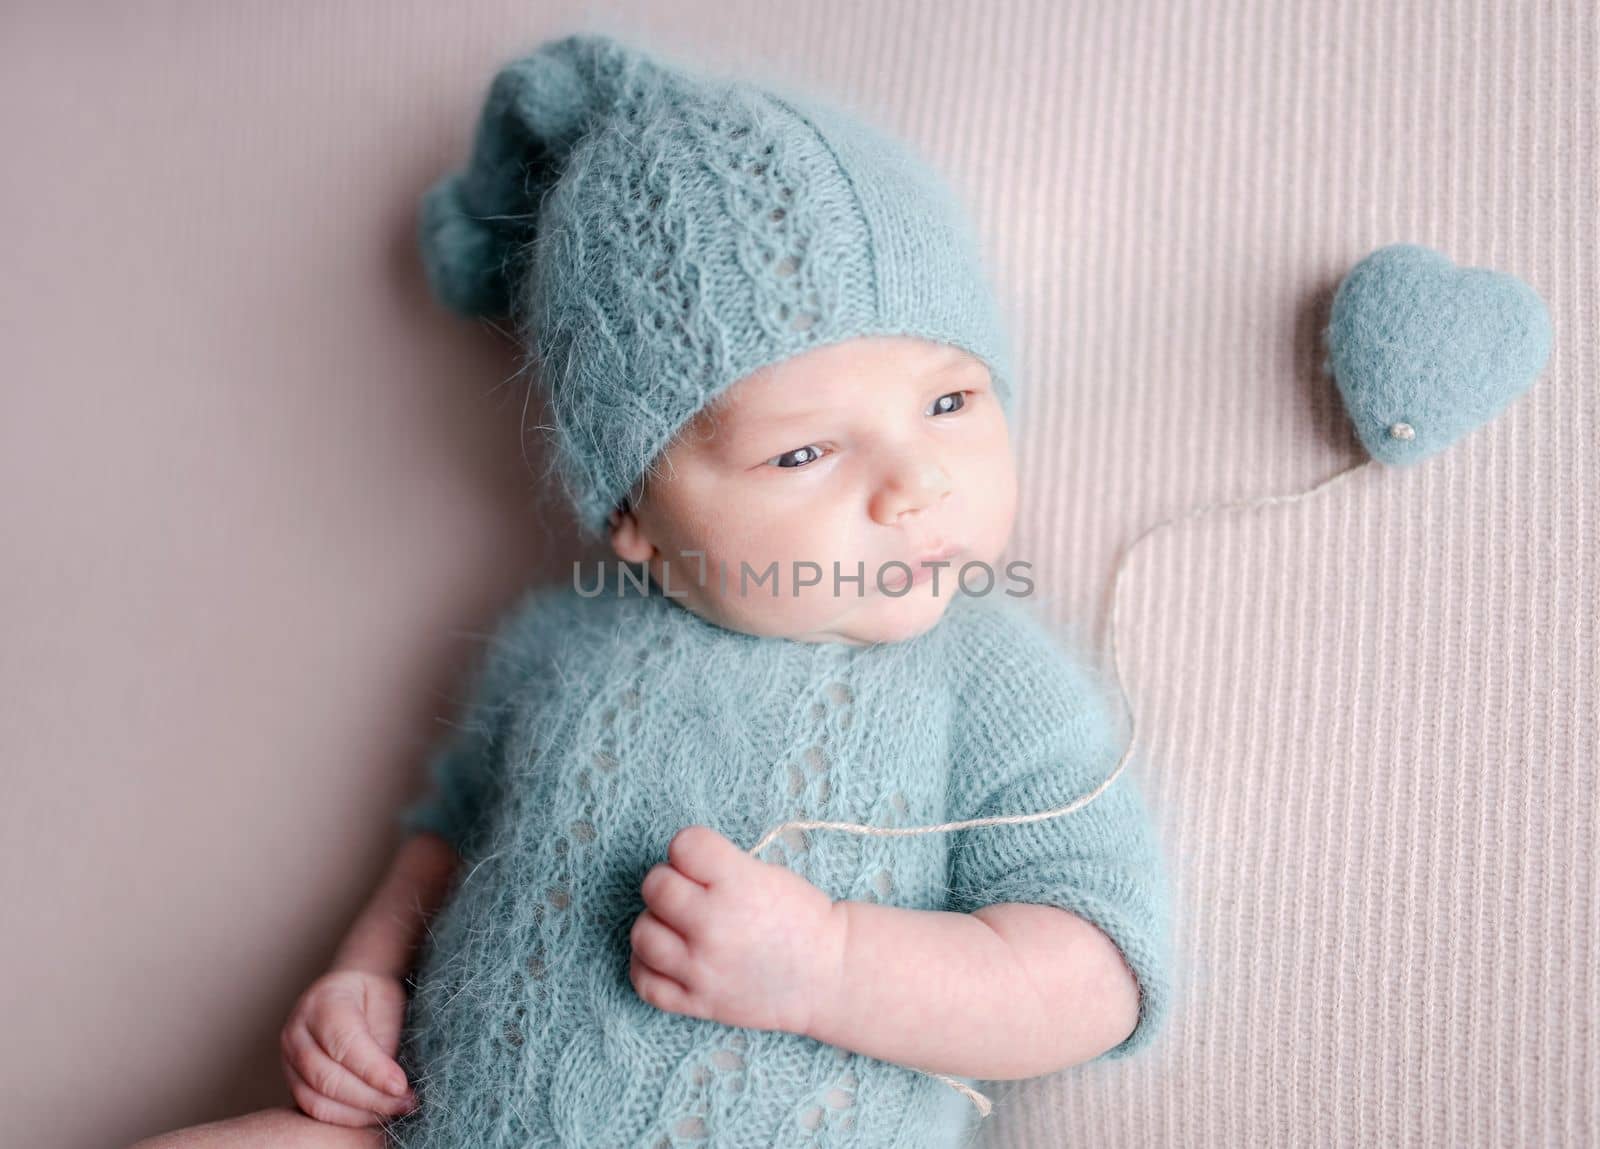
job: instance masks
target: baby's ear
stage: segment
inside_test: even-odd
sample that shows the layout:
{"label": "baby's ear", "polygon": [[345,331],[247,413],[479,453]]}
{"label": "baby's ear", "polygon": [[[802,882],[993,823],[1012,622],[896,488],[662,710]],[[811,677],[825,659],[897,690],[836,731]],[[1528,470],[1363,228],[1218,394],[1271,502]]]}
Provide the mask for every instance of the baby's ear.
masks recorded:
{"label": "baby's ear", "polygon": [[654,555],[655,549],[644,535],[637,517],[626,498],[609,516],[610,542],[614,551],[622,561],[630,563],[645,562]]}

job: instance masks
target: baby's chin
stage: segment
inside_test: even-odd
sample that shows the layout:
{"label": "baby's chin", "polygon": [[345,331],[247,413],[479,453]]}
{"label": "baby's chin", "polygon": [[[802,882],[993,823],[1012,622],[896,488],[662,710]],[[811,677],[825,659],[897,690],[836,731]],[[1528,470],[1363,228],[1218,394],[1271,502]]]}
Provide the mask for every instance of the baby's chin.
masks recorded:
{"label": "baby's chin", "polygon": [[804,599],[772,602],[771,609],[762,609],[763,600],[755,597],[741,604],[711,598],[706,602],[684,604],[723,627],[765,637],[775,637],[810,643],[831,643],[856,646],[907,641],[931,630],[940,622],[959,589],[941,584],[936,595],[928,583],[922,583],[901,594],[868,593],[861,596],[824,594],[809,603]]}

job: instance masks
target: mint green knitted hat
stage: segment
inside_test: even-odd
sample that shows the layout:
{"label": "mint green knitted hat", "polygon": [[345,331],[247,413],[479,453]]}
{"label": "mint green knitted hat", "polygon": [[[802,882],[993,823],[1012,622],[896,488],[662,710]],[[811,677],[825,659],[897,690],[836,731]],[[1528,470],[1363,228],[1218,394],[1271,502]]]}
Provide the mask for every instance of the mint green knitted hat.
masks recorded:
{"label": "mint green knitted hat", "polygon": [[698,411],[747,374],[815,347],[867,335],[910,335],[959,346],[985,362],[1008,418],[1017,408],[1007,339],[969,221],[953,191],[905,144],[823,101],[667,63],[604,34],[579,34],[546,43],[496,73],[482,108],[468,165],[434,183],[422,199],[419,237],[430,288],[441,303],[462,315],[510,319],[549,399],[555,441],[551,459],[586,537],[604,538],[610,513],[656,465],[661,453]]}

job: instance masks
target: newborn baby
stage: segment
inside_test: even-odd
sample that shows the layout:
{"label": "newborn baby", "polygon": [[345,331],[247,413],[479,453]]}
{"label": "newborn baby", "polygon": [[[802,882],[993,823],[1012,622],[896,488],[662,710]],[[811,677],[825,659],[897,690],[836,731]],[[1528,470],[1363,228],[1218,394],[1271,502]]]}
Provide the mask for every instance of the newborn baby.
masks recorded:
{"label": "newborn baby", "polygon": [[1144,1048],[1162,1020],[1169,978],[1164,873],[1143,802],[1126,776],[1082,809],[1048,820],[907,835],[790,828],[752,855],[766,832],[799,818],[897,829],[1055,808],[1096,787],[1122,751],[1099,682],[1037,616],[1028,563],[999,564],[1014,524],[1018,488],[1011,429],[1017,406],[1003,335],[955,199],[896,142],[825,106],[664,65],[605,36],[576,36],[547,45],[496,76],[467,170],[436,185],[425,204],[423,244],[434,291],[461,313],[515,315],[538,362],[556,424],[555,459],[581,526],[619,561],[579,565],[572,582],[531,590],[498,621],[454,731],[431,758],[432,792],[404,813],[411,859],[342,949],[333,979],[298,1005],[284,1041],[297,1103],[313,1116],[342,1125],[378,1124],[403,1149],[844,1146],[925,1148],[965,1144],[978,1118],[966,1082],[1023,1078]]}

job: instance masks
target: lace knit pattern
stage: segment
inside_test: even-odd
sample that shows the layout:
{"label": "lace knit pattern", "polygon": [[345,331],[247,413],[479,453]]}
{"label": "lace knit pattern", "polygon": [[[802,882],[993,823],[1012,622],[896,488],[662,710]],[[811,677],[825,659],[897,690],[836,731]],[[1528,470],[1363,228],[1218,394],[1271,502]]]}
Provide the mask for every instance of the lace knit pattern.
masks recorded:
{"label": "lace knit pattern", "polygon": [[[1101,691],[1018,599],[956,595],[938,626],[908,642],[862,647],[761,638],[715,626],[657,592],[586,599],[567,587],[534,589],[504,616],[474,677],[460,723],[431,760],[435,789],[401,816],[406,828],[442,833],[465,857],[460,885],[434,919],[415,973],[400,1058],[421,1099],[419,1110],[389,1125],[390,1143],[403,1149],[506,1149],[539,1146],[735,1149],[957,1146],[976,1121],[968,1101],[933,1077],[792,1033],[736,1028],[659,1010],[639,998],[627,977],[630,925],[644,907],[638,886],[683,825],[708,824],[745,847],[791,817],[901,826],[1052,808],[1093,787],[1121,757]],[[1149,1043],[1166,1008],[1170,961],[1164,872],[1145,808],[1127,773],[1080,812],[1044,822],[896,838],[791,830],[762,855],[803,875],[834,898],[963,911],[1004,900],[1057,905],[1095,922],[1119,945],[1141,984],[1138,1029],[1107,1057],[1124,1057]]]}

